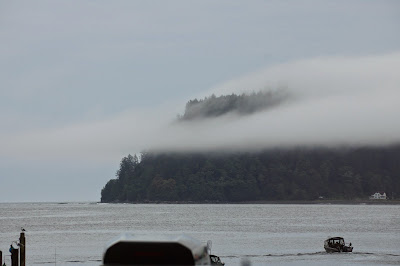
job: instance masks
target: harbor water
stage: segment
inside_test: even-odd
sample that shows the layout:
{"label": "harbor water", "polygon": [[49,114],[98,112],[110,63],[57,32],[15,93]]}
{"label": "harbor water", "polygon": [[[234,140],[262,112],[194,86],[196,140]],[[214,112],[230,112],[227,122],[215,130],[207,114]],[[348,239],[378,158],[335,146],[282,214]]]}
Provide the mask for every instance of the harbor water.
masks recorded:
{"label": "harbor water", "polygon": [[[228,265],[400,265],[400,205],[345,205],[323,204],[181,204],[113,204],[91,203],[0,203],[0,248],[3,252],[3,260],[10,266],[9,246],[12,242],[18,240],[21,227],[26,229],[26,257],[27,265],[80,265],[84,266],[101,265],[103,252],[108,242],[123,233],[146,237],[151,236],[186,234],[203,242],[212,241],[212,253],[219,256]],[[355,247],[353,253],[329,254],[324,251],[323,242],[329,236],[342,236]]]}

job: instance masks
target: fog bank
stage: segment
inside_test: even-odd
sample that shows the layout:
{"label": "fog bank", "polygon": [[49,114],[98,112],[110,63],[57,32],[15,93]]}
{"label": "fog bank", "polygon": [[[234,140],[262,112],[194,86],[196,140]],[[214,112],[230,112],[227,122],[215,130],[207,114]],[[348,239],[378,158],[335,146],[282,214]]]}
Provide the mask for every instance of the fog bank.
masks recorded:
{"label": "fog bank", "polygon": [[292,96],[290,100],[268,109],[245,116],[238,116],[232,113],[216,118],[182,123],[174,122],[178,113],[183,113],[186,102],[180,100],[157,107],[127,110],[119,115],[96,120],[70,124],[54,128],[36,128],[15,132],[0,131],[1,155],[8,158],[24,155],[35,159],[46,158],[50,160],[54,158],[83,158],[97,160],[118,160],[128,153],[136,153],[143,150],[182,151],[232,150],[230,149],[249,150],[280,147],[305,146],[373,145],[388,145],[400,142],[400,125],[397,120],[400,113],[400,76],[397,72],[400,68],[400,52],[378,56],[358,57],[331,57],[311,59],[284,64],[261,70],[227,82],[204,92],[203,98],[213,93],[223,95],[234,93],[246,93],[283,88]]}
{"label": "fog bank", "polygon": [[269,148],[298,146],[387,145],[400,142],[400,126],[397,122],[400,111],[400,76],[397,71],[400,67],[400,52],[379,56],[357,57],[335,57],[317,58],[284,64],[258,71],[220,85],[208,92],[223,95],[234,93],[248,93],[260,90],[283,88],[292,96],[291,100],[274,108],[245,117],[230,115],[223,117],[189,124],[169,126],[161,137],[151,147],[163,150],[185,150],[236,149],[247,150]]}

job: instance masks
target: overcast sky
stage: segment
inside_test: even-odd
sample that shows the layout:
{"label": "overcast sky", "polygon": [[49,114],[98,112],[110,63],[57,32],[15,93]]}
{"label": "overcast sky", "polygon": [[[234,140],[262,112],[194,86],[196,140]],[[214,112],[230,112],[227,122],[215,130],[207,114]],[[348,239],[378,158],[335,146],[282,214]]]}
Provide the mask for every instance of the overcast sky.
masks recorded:
{"label": "overcast sky", "polygon": [[[400,1],[206,1],[0,1],[0,202],[39,201],[99,201],[101,188],[115,175],[122,157],[149,148],[168,150],[192,150],[267,147],[301,145],[384,145],[398,142],[400,135],[398,119],[400,93]],[[178,113],[182,114],[187,100],[218,94],[285,87],[296,99],[273,110],[243,118],[228,116],[198,124],[177,125],[172,123]]]}

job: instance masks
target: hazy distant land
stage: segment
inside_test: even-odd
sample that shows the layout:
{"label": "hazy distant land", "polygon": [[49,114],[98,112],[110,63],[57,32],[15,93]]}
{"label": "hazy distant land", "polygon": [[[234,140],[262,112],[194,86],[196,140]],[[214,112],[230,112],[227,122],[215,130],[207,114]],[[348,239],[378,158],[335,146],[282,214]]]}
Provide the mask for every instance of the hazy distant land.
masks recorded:
{"label": "hazy distant land", "polygon": [[[140,157],[128,155],[121,160],[120,167],[116,174],[116,179],[112,179],[106,184],[101,193],[101,202],[251,202],[274,201],[321,201],[332,200],[364,202],[374,192],[386,192],[389,198],[400,197],[400,145],[379,147],[312,147],[281,148],[247,151],[242,150],[198,152],[171,152],[155,151],[143,152]],[[187,103],[185,113],[178,117],[177,123],[213,118],[234,112],[241,115],[247,115],[279,105],[291,97],[282,91],[266,93],[262,92],[245,95],[212,96],[200,101],[196,99]]]}

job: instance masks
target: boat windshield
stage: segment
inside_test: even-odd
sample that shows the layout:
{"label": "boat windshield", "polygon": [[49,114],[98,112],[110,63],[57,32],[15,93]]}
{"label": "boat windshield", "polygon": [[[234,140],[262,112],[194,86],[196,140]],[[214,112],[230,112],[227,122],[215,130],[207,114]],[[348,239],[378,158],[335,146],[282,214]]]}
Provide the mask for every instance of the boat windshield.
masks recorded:
{"label": "boat windshield", "polygon": [[341,239],[331,239],[330,238],[329,243],[334,244],[339,244],[344,245],[344,239],[340,238]]}

